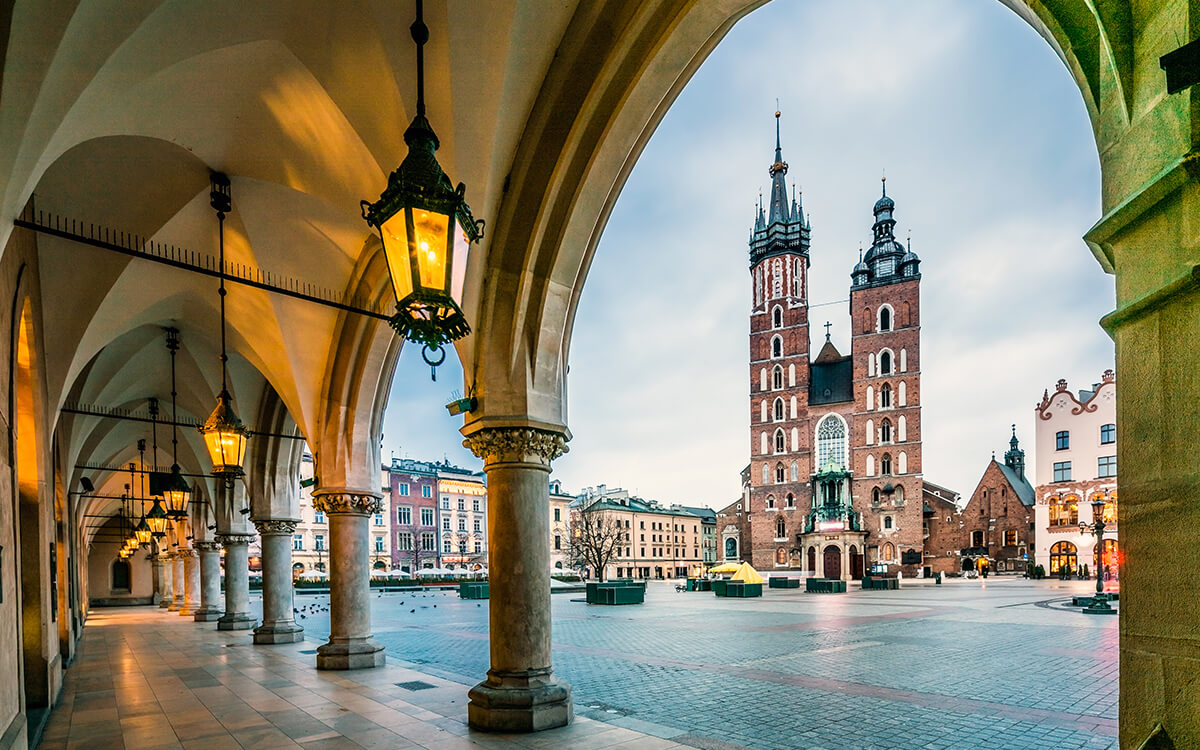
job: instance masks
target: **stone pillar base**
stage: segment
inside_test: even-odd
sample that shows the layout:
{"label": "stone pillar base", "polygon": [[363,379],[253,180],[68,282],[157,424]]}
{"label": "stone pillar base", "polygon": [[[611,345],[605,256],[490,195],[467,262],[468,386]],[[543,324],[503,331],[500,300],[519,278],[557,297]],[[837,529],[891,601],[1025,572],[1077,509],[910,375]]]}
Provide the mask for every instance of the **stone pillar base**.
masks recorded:
{"label": "stone pillar base", "polygon": [[300,642],[304,639],[302,627],[292,622],[265,624],[254,629],[253,644],[274,644]]}
{"label": "stone pillar base", "polygon": [[179,615],[187,617],[193,617],[199,609],[199,607],[194,605],[190,606],[186,604],[179,608],[178,613]]}
{"label": "stone pillar base", "polygon": [[332,639],[317,649],[317,668],[321,670],[341,670],[364,669],[382,666],[385,662],[384,647],[369,637]]}
{"label": "stone pillar base", "polygon": [[572,721],[573,715],[570,684],[554,679],[551,669],[515,674],[502,674],[489,669],[488,679],[469,690],[468,723],[472,729],[493,732],[535,732],[565,726]]}
{"label": "stone pillar base", "polygon": [[180,608],[181,604],[174,601],[171,601],[166,607],[169,612],[178,612]]}
{"label": "stone pillar base", "polygon": [[217,620],[217,630],[231,631],[248,630],[254,628],[257,621],[246,614],[236,614],[230,615],[228,614],[221,617]]}
{"label": "stone pillar base", "polygon": [[222,610],[201,607],[192,614],[195,622],[206,622],[219,620],[224,614]]}
{"label": "stone pillar base", "polygon": [[169,609],[172,600],[167,599],[163,598],[158,604],[159,608]]}

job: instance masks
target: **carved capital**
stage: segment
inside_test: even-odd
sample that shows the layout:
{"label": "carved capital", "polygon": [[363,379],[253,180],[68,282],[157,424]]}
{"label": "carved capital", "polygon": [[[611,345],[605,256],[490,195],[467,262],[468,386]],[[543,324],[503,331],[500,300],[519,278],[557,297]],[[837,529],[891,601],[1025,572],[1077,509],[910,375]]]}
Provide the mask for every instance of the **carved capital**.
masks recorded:
{"label": "carved capital", "polygon": [[227,547],[237,545],[247,545],[253,542],[256,537],[252,534],[231,533],[227,534],[217,534],[216,539],[221,545]]}
{"label": "carved capital", "polygon": [[196,556],[196,552],[190,547],[181,547],[177,552],[178,558],[183,559],[191,558]]}
{"label": "carved capital", "polygon": [[193,541],[193,547],[200,552],[217,552],[223,547],[218,541]]}
{"label": "carved capital", "polygon": [[297,523],[295,520],[277,519],[254,520],[255,526],[261,536],[274,535],[292,535],[295,531]]}
{"label": "carved capital", "polygon": [[356,515],[368,516],[383,511],[382,497],[380,494],[366,490],[361,490],[346,488],[321,488],[313,492],[312,503],[315,510],[321,511],[329,515],[335,514]]}
{"label": "carved capital", "polygon": [[481,430],[465,438],[462,444],[478,457],[484,460],[486,466],[499,463],[536,463],[548,466],[551,462],[569,451],[566,434],[554,431],[529,427],[500,427]]}

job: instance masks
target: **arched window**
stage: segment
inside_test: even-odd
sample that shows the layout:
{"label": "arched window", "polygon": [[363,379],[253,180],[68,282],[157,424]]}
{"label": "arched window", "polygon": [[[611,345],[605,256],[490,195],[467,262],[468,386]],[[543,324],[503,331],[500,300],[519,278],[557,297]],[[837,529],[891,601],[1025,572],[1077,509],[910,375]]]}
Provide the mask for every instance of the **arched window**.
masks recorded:
{"label": "arched window", "polygon": [[781,463],[777,463],[775,475],[776,477],[776,483],[784,483],[786,480],[785,466]]}
{"label": "arched window", "polygon": [[783,357],[782,337],[777,335],[778,336],[773,337],[771,346],[772,350],[772,357],[775,358]]}
{"label": "arched window", "polygon": [[874,387],[869,385],[868,384],[866,391],[866,409],[869,411],[874,409]]}
{"label": "arched window", "polygon": [[875,428],[873,419],[868,419],[866,424],[865,437],[865,441],[866,445],[873,445],[875,442],[875,434],[874,436]]}
{"label": "arched window", "polygon": [[760,434],[760,453],[764,455],[768,453],[769,449],[769,439],[768,435],[765,431]]}
{"label": "arched window", "polygon": [[882,421],[880,427],[880,444],[887,444],[891,443],[893,439],[892,430],[892,425],[889,419],[884,418]]}
{"label": "arched window", "polygon": [[796,369],[795,364],[789,364],[788,369],[788,383],[789,387],[795,387],[796,383]]}
{"label": "arched window", "polygon": [[1053,527],[1074,526],[1078,524],[1078,498],[1073,495],[1063,498],[1052,498],[1049,505],[1049,525]]}
{"label": "arched window", "polygon": [[883,529],[889,530],[893,528],[893,520],[891,516],[885,516],[883,520]]}
{"label": "arched window", "polygon": [[895,559],[895,546],[889,542],[883,545],[881,554],[883,560],[889,562]]}
{"label": "arched window", "polygon": [[781,366],[776,365],[772,372],[772,389],[777,390],[784,388],[783,370]]}
{"label": "arched window", "polygon": [[775,500],[774,496],[769,494],[766,499],[766,506],[769,510],[775,508]]}
{"label": "arched window", "polygon": [[884,476],[888,476],[892,474],[892,464],[891,455],[887,453],[884,453],[880,460],[880,473]]}
{"label": "arched window", "polygon": [[875,370],[875,366],[876,358],[873,352],[868,352],[867,369],[867,373],[868,377],[874,377],[876,373]]}
{"label": "arched window", "polygon": [[880,503],[880,487],[875,487],[872,491],[872,504],[878,506]]}
{"label": "arched window", "polygon": [[1078,568],[1077,547],[1072,543],[1064,541],[1060,541],[1051,546],[1050,563],[1050,574],[1058,573],[1062,568],[1072,573]]}
{"label": "arched window", "polygon": [[772,294],[773,298],[777,298],[782,296],[783,288],[783,269],[780,259],[776,259],[773,265]]}
{"label": "arched window", "polygon": [[800,450],[799,428],[793,427],[791,431],[791,448],[794,453]]}
{"label": "arched window", "polygon": [[879,353],[879,375],[890,375],[892,372],[892,356],[889,350],[885,350]]}
{"label": "arched window", "polygon": [[725,559],[737,559],[737,539],[730,537],[725,540]]}
{"label": "arched window", "polygon": [[774,438],[774,448],[776,453],[782,453],[786,451],[786,440],[784,431],[781,429],[777,429]]}
{"label": "arched window", "polygon": [[907,466],[907,456],[905,451],[901,451],[898,455],[897,460],[897,472],[902,475],[908,473]]}
{"label": "arched window", "polygon": [[[795,500],[793,494],[789,493],[786,498],[785,505],[786,508],[795,508]],[[795,466],[795,464],[792,465]]]}
{"label": "arched window", "polygon": [[906,405],[906,387],[904,381],[900,381],[898,387],[898,405],[902,407]]}
{"label": "arched window", "polygon": [[874,457],[871,455],[867,455],[866,460],[866,476],[870,477],[876,475],[874,470],[875,466]]}
{"label": "arched window", "polygon": [[790,419],[797,419],[798,409],[798,402],[796,396],[792,396],[790,400]]}
{"label": "arched window", "polygon": [[886,383],[881,386],[879,393],[879,409],[886,409],[891,408],[892,404],[891,394],[891,388],[889,384]]}
{"label": "arched window", "polygon": [[883,332],[892,330],[892,310],[887,304],[880,307],[879,312],[878,331]]}
{"label": "arched window", "polygon": [[895,485],[893,493],[893,504],[897,506],[902,506],[904,503],[904,488],[900,485]]}
{"label": "arched window", "polygon": [[774,405],[774,417],[775,421],[781,421],[785,419],[785,405],[782,398],[776,398]]}
{"label": "arched window", "polygon": [[760,391],[765,391],[768,387],[767,372],[766,368],[760,368]]}
{"label": "arched window", "polygon": [[122,559],[118,559],[113,561],[111,568],[111,591],[114,593],[128,593],[131,589],[131,568],[128,562]]}
{"label": "arched window", "polygon": [[762,484],[769,484],[769,467],[765,462],[762,466]]}
{"label": "arched window", "polygon": [[764,422],[768,421],[768,410],[767,403],[765,399],[760,401],[760,422]]}
{"label": "arched window", "polygon": [[[795,482],[799,481],[799,469],[798,462],[794,461],[791,464],[791,481]],[[789,494],[789,500],[791,497]]]}
{"label": "arched window", "polygon": [[786,538],[786,526],[783,516],[777,517],[775,526],[776,538]]}
{"label": "arched window", "polygon": [[902,414],[898,420],[898,433],[897,440],[901,442],[907,442],[906,429],[906,417]]}
{"label": "arched window", "polygon": [[830,414],[822,419],[817,428],[817,471],[823,471],[828,466],[832,466],[839,470],[844,469],[846,462],[846,426],[844,422],[838,415]]}
{"label": "arched window", "polygon": [[899,371],[903,373],[903,372],[907,372],[906,349],[902,348],[899,355]]}
{"label": "arched window", "polygon": [[781,328],[783,324],[783,315],[782,308],[778,307],[775,307],[772,314],[772,324],[774,328]]}
{"label": "arched window", "polygon": [[864,313],[862,321],[862,333],[868,333],[871,331],[871,324],[874,319],[870,308],[864,308]]}
{"label": "arched window", "polygon": [[787,561],[787,549],[781,547],[776,550],[776,561],[775,559],[777,565],[786,565]]}

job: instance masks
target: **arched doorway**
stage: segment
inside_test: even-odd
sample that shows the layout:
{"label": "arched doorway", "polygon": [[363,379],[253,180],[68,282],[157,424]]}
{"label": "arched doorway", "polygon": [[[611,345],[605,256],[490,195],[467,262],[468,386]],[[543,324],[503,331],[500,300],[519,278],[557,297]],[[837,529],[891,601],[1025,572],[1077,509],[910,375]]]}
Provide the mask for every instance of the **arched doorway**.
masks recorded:
{"label": "arched doorway", "polygon": [[816,548],[813,546],[809,546],[807,554],[807,570],[815,575],[817,567],[816,564]]}
{"label": "arched doorway", "polygon": [[829,579],[841,579],[842,575],[842,570],[841,551],[836,545],[829,545],[824,549],[823,556],[823,577]]}
{"label": "arched doorway", "polygon": [[859,579],[863,577],[863,561],[862,557],[859,553],[856,546],[852,545],[848,550],[850,565],[850,575],[851,579]]}
{"label": "arched doorway", "polygon": [[1073,543],[1065,541],[1056,542],[1051,548],[1050,561],[1050,568],[1049,572],[1052,574],[1058,573],[1064,569],[1068,572],[1073,574],[1078,568],[1077,548]]}
{"label": "arched doorway", "polygon": [[1102,570],[1107,579],[1115,579],[1119,576],[1120,560],[1118,541],[1114,539],[1104,539],[1102,549]]}

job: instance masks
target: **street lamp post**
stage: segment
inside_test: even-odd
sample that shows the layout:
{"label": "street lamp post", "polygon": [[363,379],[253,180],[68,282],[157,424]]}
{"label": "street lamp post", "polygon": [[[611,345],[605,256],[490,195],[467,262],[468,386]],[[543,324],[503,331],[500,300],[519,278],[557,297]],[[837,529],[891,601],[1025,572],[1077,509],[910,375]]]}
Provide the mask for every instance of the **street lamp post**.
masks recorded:
{"label": "street lamp post", "polygon": [[1105,527],[1103,515],[1105,501],[1098,497],[1091,503],[1093,512],[1093,524],[1080,524],[1081,531],[1091,531],[1095,534],[1096,564],[1096,593],[1091,604],[1084,608],[1083,612],[1089,614],[1117,614],[1118,611],[1110,606],[1103,592],[1103,575],[1102,571],[1103,553],[1103,535]]}

